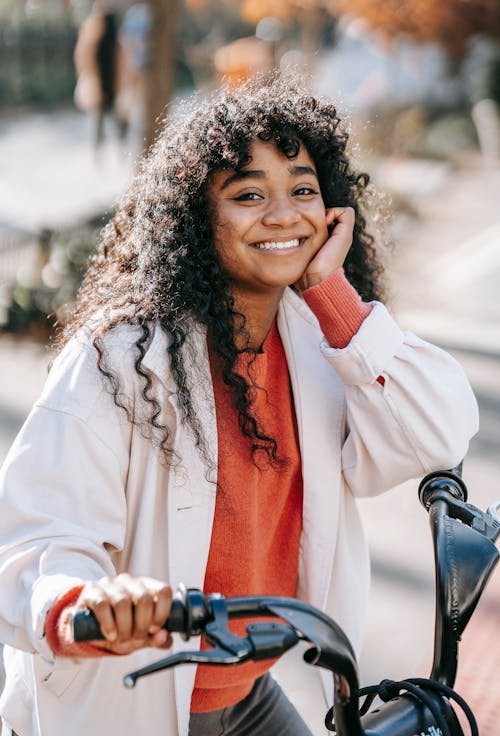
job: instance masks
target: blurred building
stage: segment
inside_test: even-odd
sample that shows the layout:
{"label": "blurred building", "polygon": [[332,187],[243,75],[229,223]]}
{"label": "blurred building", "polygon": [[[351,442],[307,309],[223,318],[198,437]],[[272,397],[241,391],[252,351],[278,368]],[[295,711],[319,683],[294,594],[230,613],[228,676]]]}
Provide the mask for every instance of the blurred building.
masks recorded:
{"label": "blurred building", "polygon": [[389,103],[407,105],[421,102],[453,106],[468,101],[475,95],[483,70],[495,52],[495,42],[478,37],[471,43],[469,51],[460,67],[451,72],[449,59],[442,48],[436,44],[423,44],[402,38],[390,45],[382,43],[379,34],[369,30],[362,20],[339,21],[337,42],[334,47],[320,52],[317,57],[315,84],[317,90],[332,97],[349,110],[365,110]]}

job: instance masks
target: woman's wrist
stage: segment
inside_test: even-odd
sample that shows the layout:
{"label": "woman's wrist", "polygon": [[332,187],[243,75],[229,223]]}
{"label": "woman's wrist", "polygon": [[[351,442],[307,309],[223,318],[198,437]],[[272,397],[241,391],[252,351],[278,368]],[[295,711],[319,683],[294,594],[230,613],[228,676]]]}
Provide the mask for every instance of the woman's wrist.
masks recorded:
{"label": "woman's wrist", "polygon": [[372,309],[372,305],[363,302],[357,292],[344,275],[344,271],[342,266],[333,272],[329,277],[318,284],[305,290],[302,295],[304,299],[319,320],[322,331],[329,343],[333,347],[343,348],[348,344]]}

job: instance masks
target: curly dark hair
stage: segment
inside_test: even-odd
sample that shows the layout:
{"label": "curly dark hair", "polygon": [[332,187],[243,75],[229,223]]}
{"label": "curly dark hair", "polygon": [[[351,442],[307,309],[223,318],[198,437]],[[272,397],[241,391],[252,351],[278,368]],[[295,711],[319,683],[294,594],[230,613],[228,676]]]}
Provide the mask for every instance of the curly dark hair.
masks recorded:
{"label": "curly dark hair", "polygon": [[248,437],[253,457],[262,450],[270,463],[280,462],[276,440],[265,432],[252,412],[252,386],[234,370],[238,354],[234,335],[244,327],[244,316],[236,311],[229,281],[214,246],[214,227],[207,199],[207,186],[216,171],[240,168],[249,162],[249,145],[256,139],[273,142],[289,158],[296,156],[302,143],[316,166],[325,206],[352,206],[356,212],[353,243],[345,263],[346,276],[365,301],[381,297],[381,268],[360,204],[368,183],[368,175],[353,172],[346,150],[348,136],[331,101],[314,97],[300,82],[278,74],[272,80],[251,82],[237,89],[221,89],[208,99],[191,101],[189,110],[167,123],[106,228],[96,254],[92,258],[71,317],[59,341],[60,347],[99,312],[98,326],[93,331],[93,341],[98,354],[98,367],[111,384],[115,403],[126,411],[131,421],[138,422],[121,390],[120,378],[107,364],[102,337],[119,324],[130,323],[141,329],[135,344],[135,369],[139,377],[147,418],[140,422],[161,431],[161,446],[169,463],[175,460],[167,428],[159,420],[161,408],[152,391],[152,380],[142,363],[155,324],[169,335],[168,357],[177,388],[182,418],[193,433],[199,450],[207,458],[205,438],[192,404],[192,367],[183,349],[194,322],[207,327],[211,349],[222,367],[223,380],[232,390],[242,432]]}

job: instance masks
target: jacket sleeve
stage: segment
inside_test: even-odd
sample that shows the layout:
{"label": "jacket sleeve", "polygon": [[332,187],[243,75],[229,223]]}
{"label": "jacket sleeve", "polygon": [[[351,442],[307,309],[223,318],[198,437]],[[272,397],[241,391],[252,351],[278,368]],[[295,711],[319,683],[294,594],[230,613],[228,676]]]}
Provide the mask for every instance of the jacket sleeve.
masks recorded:
{"label": "jacket sleeve", "polygon": [[413,477],[418,477],[434,470],[455,467],[466,454],[470,439],[478,431],[478,411],[476,401],[462,367],[446,352],[399,328],[381,303],[376,304],[348,345],[342,349],[332,348],[323,340],[322,351],[345,384],[347,411],[347,433],[342,452],[343,477],[354,494],[360,496],[377,494]]}
{"label": "jacket sleeve", "polygon": [[126,518],[125,494],[130,426],[123,411],[117,408],[97,368],[95,351],[90,345],[82,346],[73,341],[56,360],[41,397],[34,407],[5,460],[0,476],[0,641],[22,650],[40,653],[50,661],[53,656],[44,636],[45,616],[54,600],[63,592],[83,581],[115,574],[110,552],[121,549],[124,538]]}

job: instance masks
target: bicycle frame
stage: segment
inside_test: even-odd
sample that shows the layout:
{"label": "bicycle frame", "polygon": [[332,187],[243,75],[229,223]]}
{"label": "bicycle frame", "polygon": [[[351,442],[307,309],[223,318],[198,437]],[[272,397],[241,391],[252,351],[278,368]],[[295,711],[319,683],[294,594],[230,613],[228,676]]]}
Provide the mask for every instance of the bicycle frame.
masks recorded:
{"label": "bicycle frame", "polygon": [[[460,476],[460,468],[427,475],[419,485],[419,498],[429,514],[434,547],[436,578],[436,609],[433,664],[431,674],[432,687],[442,687],[440,692],[425,686],[429,681],[408,681],[385,686],[387,702],[371,712],[359,711],[359,683],[356,659],[349,640],[337,624],[320,611],[296,599],[276,597],[249,597],[226,599],[219,595],[204,596],[200,590],[180,588],[174,599],[171,613],[165,625],[168,630],[179,632],[187,639],[203,633],[213,648],[197,652],[179,652],[128,675],[123,683],[130,688],[142,676],[184,663],[200,663],[218,665],[232,665],[251,659],[256,660],[280,656],[302,639],[314,645],[304,653],[304,662],[332,671],[334,681],[334,697],[335,731],[342,736],[464,736],[454,711],[441,690],[453,686],[457,668],[459,640],[498,561],[499,553],[494,543],[500,534],[500,521],[496,513],[500,502],[484,512],[467,503],[467,490]],[[73,623],[75,641],[101,638],[93,613],[89,611],[75,615]],[[247,626],[247,637],[237,637],[228,630],[228,618],[264,617],[277,616],[283,622],[256,622]],[[414,691],[400,695],[400,689],[412,690],[413,683],[422,688],[423,695],[416,697]]]}

